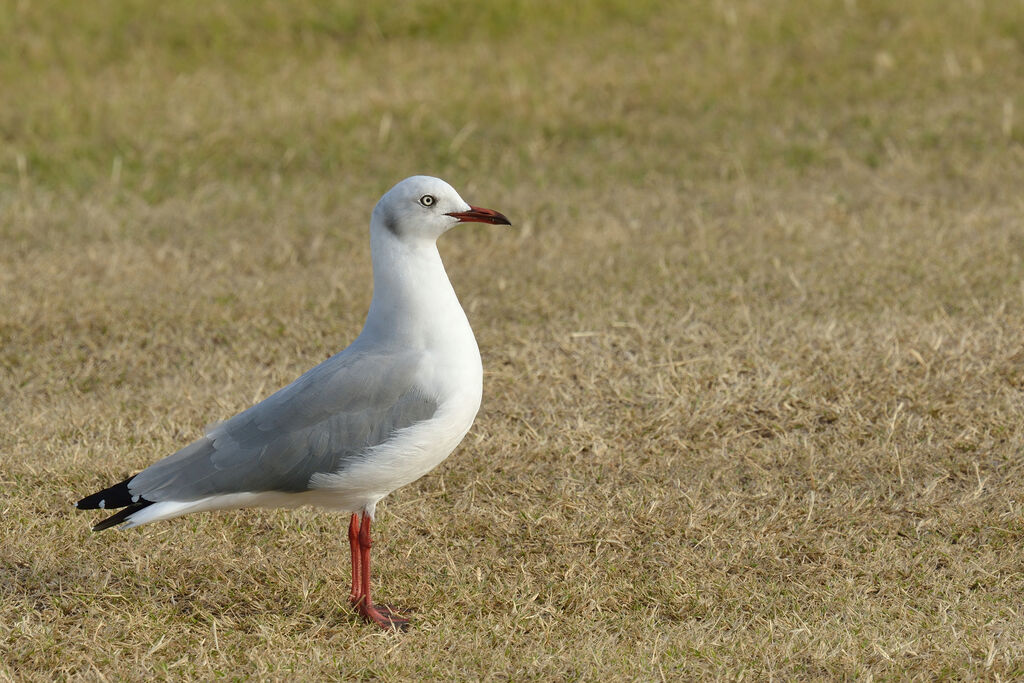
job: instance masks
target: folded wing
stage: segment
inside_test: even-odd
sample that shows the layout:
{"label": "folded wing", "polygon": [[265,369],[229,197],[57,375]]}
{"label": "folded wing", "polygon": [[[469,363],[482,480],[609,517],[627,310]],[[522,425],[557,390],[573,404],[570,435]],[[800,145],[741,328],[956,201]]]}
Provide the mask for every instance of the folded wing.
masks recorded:
{"label": "folded wing", "polygon": [[[363,353],[351,348],[319,365],[260,403],[226,421],[209,428],[205,436],[118,485],[83,499],[78,507],[116,507],[164,501],[193,501],[211,496],[247,492],[299,492],[307,490],[313,474],[340,472],[358,460],[368,448],[383,443],[396,431],[432,417],[438,408],[437,398],[422,391],[414,380],[423,356],[416,352],[388,356]],[[110,499],[98,506],[106,492]]]}

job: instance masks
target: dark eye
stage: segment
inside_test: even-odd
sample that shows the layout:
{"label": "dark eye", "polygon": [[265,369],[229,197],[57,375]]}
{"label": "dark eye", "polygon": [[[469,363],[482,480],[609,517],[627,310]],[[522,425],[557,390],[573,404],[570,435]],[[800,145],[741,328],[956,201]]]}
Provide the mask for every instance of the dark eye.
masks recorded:
{"label": "dark eye", "polygon": [[436,200],[434,196],[428,194],[422,196],[419,200],[420,204],[425,207],[429,207],[435,204]]}

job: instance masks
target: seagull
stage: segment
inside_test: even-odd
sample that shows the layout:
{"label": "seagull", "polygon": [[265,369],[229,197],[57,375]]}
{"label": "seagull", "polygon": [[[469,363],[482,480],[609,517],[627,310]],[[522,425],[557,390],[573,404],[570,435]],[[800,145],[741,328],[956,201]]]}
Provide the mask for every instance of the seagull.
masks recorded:
{"label": "seagull", "polygon": [[351,603],[363,619],[386,630],[406,630],[410,621],[396,610],[372,601],[370,586],[370,529],[377,503],[393,491],[420,478],[446,459],[468,433],[480,406],[482,393],[482,364],[475,336],[445,271],[436,243],[440,236],[460,223],[512,224],[499,212],[467,204],[447,182],[430,176],[414,176],[401,181],[383,195],[371,214],[370,237],[373,271],[373,297],[362,331],[352,344],[259,403],[225,421],[207,428],[204,436],[127,479],[77,501],[78,509],[121,509],[92,527],[95,532],[116,526],[128,528],[202,511],[254,507],[294,507],[309,505],[351,513],[348,531],[352,565]]}

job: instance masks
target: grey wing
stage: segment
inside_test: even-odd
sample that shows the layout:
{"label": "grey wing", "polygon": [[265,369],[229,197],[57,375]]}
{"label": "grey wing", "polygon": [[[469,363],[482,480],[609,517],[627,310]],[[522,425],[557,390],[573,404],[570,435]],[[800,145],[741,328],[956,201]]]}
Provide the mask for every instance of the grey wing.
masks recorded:
{"label": "grey wing", "polygon": [[432,417],[438,407],[437,400],[418,389],[413,379],[421,357],[413,352],[400,357],[342,353],[328,360],[257,405],[209,429],[207,435],[137,474],[128,484],[131,493],[152,501],[172,500],[187,501],[226,493],[276,491],[295,492],[307,490],[313,474],[338,472],[357,460],[366,449],[386,441],[395,431]]}

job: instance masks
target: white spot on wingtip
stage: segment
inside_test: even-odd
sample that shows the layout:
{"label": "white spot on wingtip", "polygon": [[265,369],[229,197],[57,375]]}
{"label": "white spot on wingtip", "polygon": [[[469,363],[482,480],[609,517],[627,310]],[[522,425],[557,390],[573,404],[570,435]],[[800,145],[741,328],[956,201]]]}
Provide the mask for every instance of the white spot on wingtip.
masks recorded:
{"label": "white spot on wingtip", "polygon": [[98,508],[101,509],[105,509],[105,499],[101,499],[98,504]]}
{"label": "white spot on wingtip", "polygon": [[139,495],[135,495],[131,497],[131,501],[132,503],[136,503],[139,501],[140,497]]}

